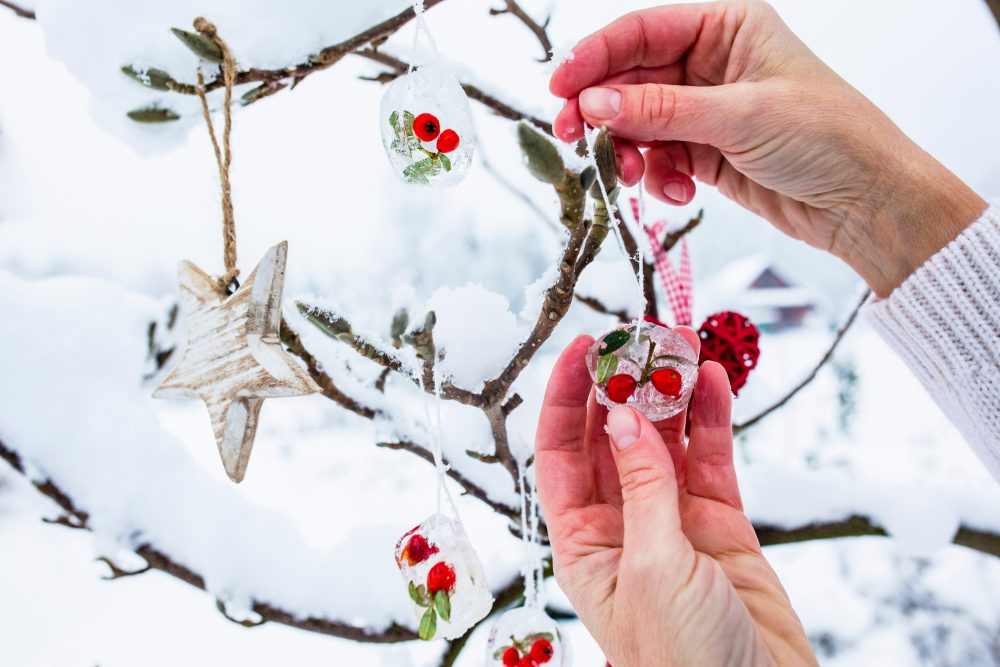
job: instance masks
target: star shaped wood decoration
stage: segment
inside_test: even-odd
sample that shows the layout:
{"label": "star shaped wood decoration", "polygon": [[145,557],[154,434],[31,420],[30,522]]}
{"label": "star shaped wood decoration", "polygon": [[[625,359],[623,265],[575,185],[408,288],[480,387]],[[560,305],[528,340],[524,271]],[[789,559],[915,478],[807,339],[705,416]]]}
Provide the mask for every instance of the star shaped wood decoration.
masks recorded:
{"label": "star shaped wood decoration", "polygon": [[181,302],[187,317],[188,339],[182,360],[167,376],[152,395],[157,398],[196,398],[203,401],[208,409],[219,452],[228,476],[237,484],[244,478],[255,435],[260,408],[265,398],[303,395],[317,392],[321,389],[283,348],[280,341],[281,302],[287,254],[287,241],[270,248],[243,284],[228,298],[220,289],[218,282],[187,259],[178,265]]}

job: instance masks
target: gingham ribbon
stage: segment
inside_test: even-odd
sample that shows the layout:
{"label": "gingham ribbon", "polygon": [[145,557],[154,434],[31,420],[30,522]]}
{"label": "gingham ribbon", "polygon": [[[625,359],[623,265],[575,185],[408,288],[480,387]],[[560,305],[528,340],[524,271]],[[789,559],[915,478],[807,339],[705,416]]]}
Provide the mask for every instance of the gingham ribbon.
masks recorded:
{"label": "gingham ribbon", "polygon": [[640,201],[636,198],[629,198],[635,220],[644,230],[651,248],[655,267],[674,315],[675,325],[691,326],[693,322],[692,313],[692,287],[690,258],[686,238],[681,239],[679,271],[675,268],[659,239],[660,235],[668,224],[666,221],[658,221],[651,226],[643,224],[641,218]]}

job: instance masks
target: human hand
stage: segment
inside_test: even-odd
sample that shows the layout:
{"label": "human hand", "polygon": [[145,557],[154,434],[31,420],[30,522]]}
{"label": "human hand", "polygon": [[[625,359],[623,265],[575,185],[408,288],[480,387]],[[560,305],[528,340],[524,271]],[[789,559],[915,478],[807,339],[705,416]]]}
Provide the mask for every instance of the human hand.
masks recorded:
{"label": "human hand", "polygon": [[[733,465],[730,386],[724,368],[710,361],[702,365],[692,400],[690,444],[684,448],[685,414],[653,424],[630,407],[617,407],[609,412],[595,401],[585,359],[593,339],[581,335],[564,352],[553,370],[546,392],[538,428],[535,455],[539,496],[552,546],[556,578],[581,619],[615,667],[766,665],[817,665],[801,625],[777,577],[764,558],[751,523],[744,514]],[[699,337],[688,327],[677,329],[696,347]]]}
{"label": "human hand", "polygon": [[902,133],[887,116],[818,59],[762,0],[664,6],[628,14],[581,41],[553,74],[549,88],[567,103],[554,122],[555,135],[569,142],[581,139],[584,121],[595,127],[606,126],[615,136],[620,176],[628,186],[645,176],[646,191],[668,203],[687,204],[695,193],[694,178],[710,185],[788,234],[843,258],[883,297],[986,210],[986,202]]}

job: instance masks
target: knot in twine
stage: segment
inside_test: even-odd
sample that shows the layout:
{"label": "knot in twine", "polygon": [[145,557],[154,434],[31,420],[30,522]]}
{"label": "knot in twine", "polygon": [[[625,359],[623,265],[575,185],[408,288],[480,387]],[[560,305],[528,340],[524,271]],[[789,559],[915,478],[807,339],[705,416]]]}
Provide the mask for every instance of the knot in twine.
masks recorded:
{"label": "knot in twine", "polygon": [[196,91],[200,100],[204,118],[213,147],[219,172],[222,194],[223,233],[225,273],[219,278],[220,289],[228,294],[231,287],[235,286],[239,271],[236,267],[237,256],[234,213],[231,194],[230,173],[232,158],[230,140],[232,124],[231,104],[232,100],[232,91],[236,77],[236,64],[229,47],[219,35],[215,25],[203,17],[197,17],[192,25],[200,34],[214,42],[223,53],[222,74],[225,92],[223,112],[224,124],[221,149],[217,137],[206,97],[205,82],[200,66],[197,72]]}

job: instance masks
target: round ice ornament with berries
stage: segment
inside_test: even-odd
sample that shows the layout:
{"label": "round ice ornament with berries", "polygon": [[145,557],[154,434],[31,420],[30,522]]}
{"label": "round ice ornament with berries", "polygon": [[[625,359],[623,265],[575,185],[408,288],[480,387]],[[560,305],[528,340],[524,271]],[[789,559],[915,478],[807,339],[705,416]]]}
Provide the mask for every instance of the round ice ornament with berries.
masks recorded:
{"label": "round ice ornament with berries", "polygon": [[564,642],[558,624],[539,608],[527,606],[505,612],[493,626],[488,640],[486,665],[490,667],[568,667],[571,663],[568,644]]}
{"label": "round ice ornament with berries", "polygon": [[396,79],[384,93],[380,107],[380,123],[382,140],[394,172],[407,183],[443,187],[454,185],[464,177],[471,163],[475,145],[475,134],[469,101],[460,83],[451,73],[437,65],[423,66]]}
{"label": "round ice ornament with berries", "polygon": [[697,377],[698,367],[696,353],[684,337],[669,328],[650,323],[632,323],[618,328],[599,338],[589,350],[587,362],[591,377],[595,383],[597,401],[609,408],[625,404],[636,408],[652,421],[667,419],[681,412],[688,405]]}
{"label": "round ice ornament with berries", "polygon": [[418,633],[421,639],[428,640],[437,638],[454,639],[459,637],[490,613],[494,601],[486,581],[483,567],[460,523],[440,514],[435,514],[404,535],[396,545],[395,558],[406,585],[419,624]]}

